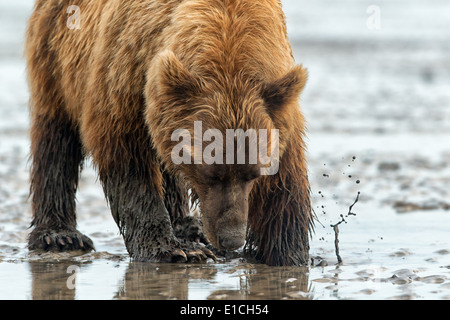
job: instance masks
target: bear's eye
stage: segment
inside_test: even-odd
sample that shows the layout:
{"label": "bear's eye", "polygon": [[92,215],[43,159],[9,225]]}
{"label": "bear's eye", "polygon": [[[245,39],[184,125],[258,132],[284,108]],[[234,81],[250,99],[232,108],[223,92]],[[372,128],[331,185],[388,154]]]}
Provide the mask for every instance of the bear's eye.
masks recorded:
{"label": "bear's eye", "polygon": [[210,183],[215,184],[221,183],[223,180],[223,178],[219,176],[208,176],[207,179]]}

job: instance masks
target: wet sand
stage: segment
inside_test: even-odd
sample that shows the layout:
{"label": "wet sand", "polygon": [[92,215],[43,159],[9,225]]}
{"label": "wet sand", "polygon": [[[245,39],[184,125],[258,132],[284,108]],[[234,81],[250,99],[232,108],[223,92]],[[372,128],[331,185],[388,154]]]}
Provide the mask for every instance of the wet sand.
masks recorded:
{"label": "wet sand", "polygon": [[[88,162],[83,173],[78,198],[79,230],[92,238],[98,251],[87,254],[31,254],[25,249],[31,214],[28,199],[28,130],[29,126],[24,62],[21,56],[22,34],[33,1],[22,0],[0,6],[0,299],[313,299],[450,299],[450,92],[449,21],[445,14],[450,6],[444,1],[435,1],[431,7],[424,1],[413,0],[407,8],[398,1],[381,1],[382,29],[376,32],[366,29],[368,1],[355,5],[349,0],[340,5],[328,0],[302,4],[294,0],[284,1],[296,60],[310,70],[310,80],[301,100],[309,124],[308,157],[314,209],[317,216],[316,229],[311,241],[312,266],[305,268],[272,268],[236,257],[200,265],[179,265],[135,263],[130,261],[109,211],[94,172]],[[331,225],[344,221],[339,227],[339,252],[344,263],[338,266],[335,251],[335,234]],[[348,215],[359,192],[361,196]]]}

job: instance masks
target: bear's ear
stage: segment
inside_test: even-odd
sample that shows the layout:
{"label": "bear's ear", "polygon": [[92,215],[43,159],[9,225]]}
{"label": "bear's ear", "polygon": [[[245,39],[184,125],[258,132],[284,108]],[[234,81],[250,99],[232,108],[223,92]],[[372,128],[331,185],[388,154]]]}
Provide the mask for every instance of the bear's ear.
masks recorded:
{"label": "bear's ear", "polygon": [[306,84],[308,76],[308,71],[299,65],[293,68],[283,77],[272,82],[264,83],[262,87],[262,97],[266,104],[270,116],[273,116],[288,104],[299,98],[299,96]]}
{"label": "bear's ear", "polygon": [[199,82],[185,67],[172,51],[166,50],[159,55],[158,83],[159,92],[168,96],[172,99],[178,101],[185,101],[199,92],[200,86]]}

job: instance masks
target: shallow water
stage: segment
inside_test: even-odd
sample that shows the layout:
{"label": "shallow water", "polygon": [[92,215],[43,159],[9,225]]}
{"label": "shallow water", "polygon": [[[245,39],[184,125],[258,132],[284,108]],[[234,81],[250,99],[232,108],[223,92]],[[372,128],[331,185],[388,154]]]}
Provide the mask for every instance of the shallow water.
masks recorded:
{"label": "shallow water", "polygon": [[[138,263],[130,261],[121,245],[121,241],[113,232],[101,234],[89,233],[97,244],[97,252],[76,255],[64,253],[28,254],[22,245],[4,245],[2,249],[7,252],[0,263],[0,299],[200,299],[404,299],[450,299],[450,246],[448,234],[449,213],[441,210],[403,214],[398,214],[393,210],[374,208],[372,213],[361,204],[359,213],[340,228],[339,243],[343,264],[338,266],[334,248],[334,234],[330,228],[319,226],[312,245],[312,256],[316,265],[307,268],[273,267],[247,262],[243,258],[222,259],[216,264],[211,262],[200,265]],[[82,223],[80,229],[85,230]]]}
{"label": "shallow water", "polygon": [[[24,26],[33,1],[18,0],[11,4],[0,4],[0,299],[303,299],[450,299],[450,89],[450,59],[449,55],[450,21],[445,14],[450,8],[446,1],[435,1],[431,7],[425,1],[411,0],[406,7],[402,1],[380,1],[383,29],[373,32],[366,27],[368,1],[357,2],[322,0],[307,4],[296,0],[284,0],[289,31],[297,61],[309,69],[310,79],[301,101],[309,124],[308,157],[314,209],[317,216],[316,231],[311,240],[311,255],[314,264],[307,268],[276,268],[252,263],[236,256],[229,260],[223,259],[216,264],[182,265],[134,263],[130,261],[109,211],[94,172],[88,163],[83,173],[78,198],[79,230],[94,239],[97,251],[89,254],[30,254],[25,247],[31,215],[28,199],[28,131],[27,92],[24,64],[21,53]],[[346,222],[339,225],[339,253],[344,263],[338,266],[335,251],[335,234],[331,226],[343,218]],[[360,197],[348,216],[350,206],[360,192]]]}

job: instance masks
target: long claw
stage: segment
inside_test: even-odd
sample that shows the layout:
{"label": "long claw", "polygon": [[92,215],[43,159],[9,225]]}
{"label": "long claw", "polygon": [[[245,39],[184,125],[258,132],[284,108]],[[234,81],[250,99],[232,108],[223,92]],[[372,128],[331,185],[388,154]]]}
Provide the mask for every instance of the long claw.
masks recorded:
{"label": "long claw", "polygon": [[187,257],[189,262],[200,262],[200,258],[199,257],[194,251],[188,251],[187,253]]}
{"label": "long claw", "polygon": [[59,237],[58,242],[61,246],[65,246],[66,244],[62,238],[60,238]]}
{"label": "long claw", "polygon": [[47,236],[44,237],[44,240],[49,247],[51,243],[51,237],[47,235]]}
{"label": "long claw", "polygon": [[183,250],[179,249],[177,249],[172,252],[172,261],[175,262],[179,262],[183,263],[188,261],[188,257],[186,255]]}
{"label": "long claw", "polygon": [[77,235],[77,239],[79,243],[79,246],[82,248],[84,248],[84,244],[80,235]]}
{"label": "long claw", "polygon": [[218,262],[217,258],[212,251],[206,248],[203,248],[203,253],[206,254],[207,257],[210,258],[216,263]]}
{"label": "long claw", "polygon": [[200,256],[201,260],[205,261],[207,260],[207,256],[202,250],[198,249],[194,251]]}

